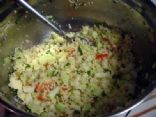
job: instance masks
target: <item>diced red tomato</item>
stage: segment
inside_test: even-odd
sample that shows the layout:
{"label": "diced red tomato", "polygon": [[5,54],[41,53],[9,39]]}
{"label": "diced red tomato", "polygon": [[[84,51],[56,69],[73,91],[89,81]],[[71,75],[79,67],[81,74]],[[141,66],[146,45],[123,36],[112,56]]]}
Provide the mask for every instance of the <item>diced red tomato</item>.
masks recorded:
{"label": "diced red tomato", "polygon": [[108,57],[108,54],[106,53],[104,54],[97,54],[96,57],[97,60],[103,60]]}
{"label": "diced red tomato", "polygon": [[38,83],[35,88],[36,93],[37,92],[41,92],[48,91],[52,90],[55,84],[56,83],[52,81],[50,82]]}
{"label": "diced red tomato", "polygon": [[45,101],[45,97],[44,99],[43,95],[38,95],[37,98],[39,101]]}
{"label": "diced red tomato", "polygon": [[69,56],[72,56],[75,51],[75,49],[73,48],[67,48],[65,51],[67,52]]}

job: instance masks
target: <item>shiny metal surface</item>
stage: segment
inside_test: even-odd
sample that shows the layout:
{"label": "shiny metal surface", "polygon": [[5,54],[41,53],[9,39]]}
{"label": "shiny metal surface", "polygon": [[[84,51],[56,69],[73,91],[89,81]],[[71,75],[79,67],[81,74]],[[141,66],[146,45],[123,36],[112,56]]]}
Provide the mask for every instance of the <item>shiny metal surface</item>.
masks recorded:
{"label": "shiny metal surface", "polygon": [[56,24],[55,24],[52,22],[51,22],[44,16],[35,9],[27,2],[24,0],[18,0],[16,1],[20,4],[27,10],[33,14],[43,22],[49,26],[49,27],[53,29],[53,31],[54,31],[59,34],[63,36],[65,36],[65,32]]}
{"label": "shiny metal surface", "polygon": [[[43,13],[43,15],[53,15],[55,20],[59,22],[59,23],[65,31],[78,31],[82,25],[95,25],[103,24],[103,25],[116,27],[127,33],[131,33],[135,35],[134,45],[133,52],[136,57],[136,63],[139,67],[140,64],[142,68],[136,80],[137,85],[135,99],[131,102],[124,108],[119,109],[115,112],[110,113],[106,113],[102,116],[110,115],[111,116],[115,116],[120,115],[127,112],[132,109],[146,100],[145,96],[146,96],[154,89],[156,80],[156,71],[151,67],[156,60],[156,40],[155,31],[156,21],[153,19],[156,19],[156,14],[150,4],[144,3],[144,1],[127,0],[123,0],[124,3],[120,2],[120,0],[92,0],[94,4],[86,6],[81,6],[75,9],[69,4],[68,0],[53,0],[51,3],[47,0],[39,0],[39,4],[34,4],[35,8]],[[18,8],[16,13],[12,12],[4,21],[0,22],[0,81],[0,102],[6,107],[11,110],[22,114],[28,116],[29,112],[26,112],[26,108],[17,101],[14,93],[10,89],[7,85],[8,81],[8,67],[9,65],[5,66],[3,65],[5,57],[12,54],[15,47],[21,46],[27,48],[40,43],[51,34],[51,29],[41,22],[35,19],[35,17],[28,13],[23,13],[24,10],[22,8]],[[72,29],[67,28],[69,23],[72,27]],[[21,16],[17,23],[16,23],[18,16]],[[148,79],[145,78],[146,74],[148,74]],[[87,3],[91,0],[86,0]],[[84,0],[80,0],[81,3]],[[30,41],[24,41],[28,39]]]}

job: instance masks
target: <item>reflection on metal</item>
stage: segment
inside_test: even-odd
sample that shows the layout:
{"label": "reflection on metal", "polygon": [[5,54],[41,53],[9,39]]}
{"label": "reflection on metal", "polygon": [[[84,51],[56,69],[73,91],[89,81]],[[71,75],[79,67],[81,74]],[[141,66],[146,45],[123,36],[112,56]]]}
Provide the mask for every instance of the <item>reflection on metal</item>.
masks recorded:
{"label": "reflection on metal", "polygon": [[[150,67],[155,60],[154,56],[156,56],[156,43],[151,42],[151,35],[153,36],[155,42],[155,35],[153,35],[154,30],[152,28],[156,27],[156,14],[154,10],[154,6],[151,8],[152,4],[144,4],[143,0],[137,1],[137,4],[135,0],[121,0],[125,2],[125,4],[123,4],[118,0],[114,2],[111,0],[96,0],[93,5],[86,7],[81,7],[78,9],[73,9],[67,0],[55,0],[51,2],[46,2],[50,0],[42,0],[42,4],[38,4],[35,8],[40,11],[45,15],[53,15],[55,19],[61,24],[64,29],[69,30],[67,24],[71,25],[73,31],[79,30],[83,24],[90,24],[88,25],[97,24],[103,24],[109,26],[119,27],[122,30],[126,32],[132,33],[136,36],[136,40],[134,40],[134,51],[137,58],[141,63],[145,73],[140,75],[138,79],[142,83],[148,80],[143,78],[146,71],[150,71]],[[22,20],[20,20],[18,24],[14,24],[16,14],[12,13],[8,19],[0,23],[0,27],[3,24],[7,24],[7,22],[12,22],[13,24],[7,31],[7,39],[3,43],[3,44],[0,48],[0,61],[4,59],[3,58],[12,53],[14,48],[22,44],[23,40],[29,40],[34,45],[40,43],[50,31],[45,25],[39,21],[37,21],[34,17],[29,14],[22,16]],[[17,103],[18,106],[10,106],[7,102],[8,102],[12,105],[16,105],[12,98],[14,94],[9,89],[4,91],[2,87],[7,86],[8,80],[7,82],[8,74],[7,69],[3,65],[1,61],[0,64],[0,71],[0,92],[8,96],[0,98],[0,102],[12,111],[19,112],[23,114],[27,114],[24,107]],[[133,103],[128,107],[123,110],[120,110],[113,115],[114,116],[120,115],[127,112],[143,102],[148,98],[142,98],[146,95],[150,93],[153,88],[150,82],[151,88],[149,89],[147,88],[143,95],[139,90],[138,93],[140,100],[136,99],[135,103]],[[30,21],[29,17],[33,18]],[[156,74],[152,76],[155,78]],[[142,14],[146,18],[142,17]],[[18,107],[18,110],[14,107]],[[134,11],[137,10],[138,12]],[[0,34],[1,36],[1,31]],[[4,100],[5,97],[5,101]]]}
{"label": "reflection on metal", "polygon": [[156,5],[156,0],[151,0],[155,5]]}

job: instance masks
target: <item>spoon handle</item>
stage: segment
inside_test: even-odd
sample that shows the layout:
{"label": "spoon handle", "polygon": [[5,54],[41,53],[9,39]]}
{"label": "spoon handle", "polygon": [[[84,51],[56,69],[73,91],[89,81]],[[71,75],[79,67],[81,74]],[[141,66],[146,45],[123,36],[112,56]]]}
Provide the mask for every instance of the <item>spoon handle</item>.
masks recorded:
{"label": "spoon handle", "polygon": [[43,22],[49,26],[51,28],[57,33],[61,35],[61,36],[65,36],[65,32],[55,24],[51,22],[44,16],[40,13],[27,2],[24,0],[18,0],[16,1],[30,12],[33,14]]}

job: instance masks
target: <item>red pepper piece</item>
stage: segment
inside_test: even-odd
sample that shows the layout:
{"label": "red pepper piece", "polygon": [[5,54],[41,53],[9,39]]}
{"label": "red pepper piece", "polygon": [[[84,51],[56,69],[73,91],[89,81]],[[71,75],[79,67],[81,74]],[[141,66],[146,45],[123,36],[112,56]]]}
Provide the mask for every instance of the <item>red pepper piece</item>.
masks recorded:
{"label": "red pepper piece", "polygon": [[108,54],[97,54],[96,57],[97,60],[103,60],[108,57]]}
{"label": "red pepper piece", "polygon": [[43,95],[38,95],[37,98],[39,101],[45,101],[45,99]]}

